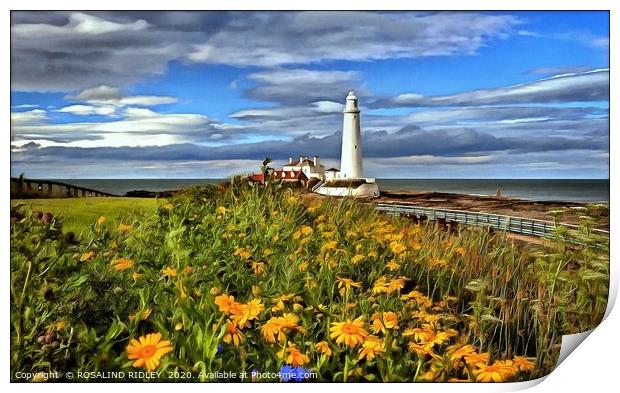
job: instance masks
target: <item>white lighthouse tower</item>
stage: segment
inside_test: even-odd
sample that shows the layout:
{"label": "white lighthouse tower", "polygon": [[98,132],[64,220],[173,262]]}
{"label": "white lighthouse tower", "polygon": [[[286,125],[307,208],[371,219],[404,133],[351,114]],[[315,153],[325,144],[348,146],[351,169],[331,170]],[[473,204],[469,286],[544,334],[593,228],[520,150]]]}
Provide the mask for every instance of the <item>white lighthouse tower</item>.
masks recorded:
{"label": "white lighthouse tower", "polygon": [[342,139],[340,178],[363,178],[361,144],[360,117],[360,111],[358,107],[358,100],[353,91],[350,91],[347,97],[344,112]]}
{"label": "white lighthouse tower", "polygon": [[315,189],[316,192],[327,195],[340,196],[349,196],[366,198],[379,197],[379,189],[374,179],[364,178],[363,175],[362,152],[360,118],[360,111],[358,105],[358,99],[352,90],[347,96],[345,104],[342,135],[341,160],[341,166],[340,171],[335,173],[332,178],[327,180]]}

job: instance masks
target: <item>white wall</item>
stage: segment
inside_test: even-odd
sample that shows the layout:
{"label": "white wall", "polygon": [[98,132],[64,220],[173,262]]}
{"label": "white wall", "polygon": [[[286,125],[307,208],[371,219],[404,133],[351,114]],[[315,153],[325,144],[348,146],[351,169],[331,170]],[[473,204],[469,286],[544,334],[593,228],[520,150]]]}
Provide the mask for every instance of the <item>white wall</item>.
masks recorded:
{"label": "white wall", "polygon": [[340,187],[325,187],[323,186],[316,190],[316,192],[323,195],[344,197],[347,196],[361,198],[377,197],[380,195],[378,187],[376,183],[367,183],[361,185],[356,188]]}

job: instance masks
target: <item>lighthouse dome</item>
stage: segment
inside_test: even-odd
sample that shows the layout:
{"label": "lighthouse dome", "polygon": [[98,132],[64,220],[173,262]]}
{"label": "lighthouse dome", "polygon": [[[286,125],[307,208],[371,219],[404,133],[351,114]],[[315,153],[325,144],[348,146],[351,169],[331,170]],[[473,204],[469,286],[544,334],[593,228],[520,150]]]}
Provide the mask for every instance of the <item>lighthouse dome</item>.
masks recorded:
{"label": "lighthouse dome", "polygon": [[343,112],[346,113],[359,113],[358,104],[358,100],[354,92],[350,91],[346,99],[346,103],[345,108]]}

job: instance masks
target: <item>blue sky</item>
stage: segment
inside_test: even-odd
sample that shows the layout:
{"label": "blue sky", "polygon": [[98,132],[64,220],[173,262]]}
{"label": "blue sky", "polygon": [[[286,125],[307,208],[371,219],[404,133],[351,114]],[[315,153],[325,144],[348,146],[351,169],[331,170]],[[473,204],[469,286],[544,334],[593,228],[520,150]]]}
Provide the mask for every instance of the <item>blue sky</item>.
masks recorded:
{"label": "blue sky", "polygon": [[365,175],[382,178],[607,178],[609,154],[609,21],[607,12],[439,12],[435,13],[319,12],[239,12],[32,12],[12,12],[11,174],[53,178],[196,178],[212,178],[252,172],[267,154],[281,164],[289,156],[320,155],[327,166],[338,166],[342,104],[349,89],[357,92],[361,107]]}

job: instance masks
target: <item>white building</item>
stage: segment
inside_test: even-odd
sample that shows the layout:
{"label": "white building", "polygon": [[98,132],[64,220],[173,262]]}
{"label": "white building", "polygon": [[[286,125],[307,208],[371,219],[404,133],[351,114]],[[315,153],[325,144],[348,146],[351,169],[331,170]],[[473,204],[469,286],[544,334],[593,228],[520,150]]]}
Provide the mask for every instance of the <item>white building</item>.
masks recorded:
{"label": "white building", "polygon": [[347,95],[344,112],[341,157],[341,168],[339,172],[330,171],[326,178],[325,182],[316,188],[315,191],[322,194],[335,196],[372,197],[379,197],[379,189],[374,179],[363,177],[360,113],[358,105],[358,100],[353,91]]}
{"label": "white building", "polygon": [[289,164],[283,165],[282,170],[284,172],[296,172],[301,170],[306,176],[308,179],[315,178],[322,180],[325,180],[325,169],[323,165],[319,161],[319,157],[315,156],[311,159],[308,157],[300,156],[298,161],[293,161],[293,157],[289,157]]}

